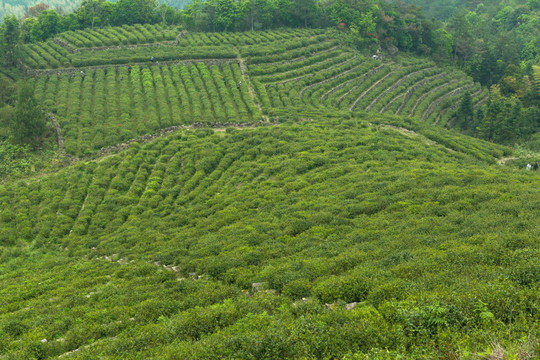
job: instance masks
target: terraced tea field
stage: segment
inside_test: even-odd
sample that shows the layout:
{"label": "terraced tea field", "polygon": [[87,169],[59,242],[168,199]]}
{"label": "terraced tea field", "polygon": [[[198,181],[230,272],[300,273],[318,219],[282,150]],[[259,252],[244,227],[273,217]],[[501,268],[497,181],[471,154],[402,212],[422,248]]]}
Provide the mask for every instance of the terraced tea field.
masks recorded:
{"label": "terraced tea field", "polygon": [[126,67],[87,70],[85,78],[71,74],[42,76],[35,79],[36,98],[54,113],[63,132],[67,153],[82,155],[132,138],[142,134],[151,133],[170,126],[200,122],[236,123],[261,121],[261,114],[246,86],[236,86],[243,80],[240,68],[237,63],[207,66],[202,63],[190,66],[180,65],[145,67],[133,66],[131,74]]}
{"label": "terraced tea field", "polygon": [[460,71],[438,67],[425,59],[407,58],[396,60],[381,60],[359,55],[351,50],[337,46],[329,41],[308,49],[309,57],[295,49],[276,51],[276,55],[272,56],[248,58],[248,68],[263,104],[268,108],[297,107],[309,106],[316,107],[328,107],[340,109],[372,111],[418,117],[425,121],[446,125],[452,113],[466,90],[472,94],[474,106],[479,106],[488,99],[488,89],[483,89]]}
{"label": "terraced tea field", "polygon": [[51,69],[114,64],[123,64],[143,62],[148,63],[152,55],[159,61],[168,61],[194,59],[218,59],[236,58],[235,46],[248,46],[276,42],[292,44],[302,44],[320,41],[327,37],[323,30],[302,29],[247,33],[215,34],[199,33],[189,34],[176,27],[166,27],[148,24],[107,28],[95,30],[84,30],[70,31],[59,34],[56,38],[40,43],[26,45],[23,49],[24,55],[24,65],[32,69]]}
{"label": "terraced tea field", "polygon": [[[175,27],[165,28],[158,25],[135,25],[107,29],[66,32],[45,43],[29,45],[24,50],[29,54],[26,65],[34,68],[36,94],[40,102],[57,117],[65,142],[67,152],[74,155],[84,155],[144,134],[153,133],[167,127],[195,123],[243,123],[265,121],[284,110],[296,112],[307,108],[354,112],[363,111],[402,115],[445,126],[451,126],[451,118],[463,94],[468,90],[476,107],[488,101],[488,92],[458,70],[440,67],[424,59],[403,55],[391,59],[365,55],[342,45],[332,31],[318,30],[288,30],[232,34],[188,33]],[[87,73],[84,80],[78,75],[81,69]],[[133,65],[133,71],[128,73],[127,64]],[[157,60],[150,63],[152,55]]]}

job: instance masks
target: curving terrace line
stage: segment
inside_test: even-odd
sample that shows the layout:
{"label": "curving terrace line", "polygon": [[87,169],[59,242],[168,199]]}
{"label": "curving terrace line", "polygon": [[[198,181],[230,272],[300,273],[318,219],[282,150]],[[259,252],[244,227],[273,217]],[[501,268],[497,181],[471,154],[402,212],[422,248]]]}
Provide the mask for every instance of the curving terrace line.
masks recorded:
{"label": "curving terrace line", "polygon": [[447,93],[440,97],[436,100],[432,102],[424,112],[421,118],[422,121],[425,121],[432,113],[439,104],[446,99],[450,97],[458,94],[474,86],[474,85],[470,84],[468,85],[462,86],[455,89]]}
{"label": "curving terrace line", "polygon": [[393,71],[391,71],[382,78],[377,81],[361,94],[355,101],[349,109],[351,111],[353,111],[361,100],[366,95],[370,92],[381,83],[396,72],[399,68],[397,70]]}
{"label": "curving terrace line", "polygon": [[416,75],[430,70],[436,68],[436,66],[432,66],[428,68],[424,68],[412,73],[410,73],[396,81],[393,85],[389,87],[385,90],[370,103],[366,108],[367,111],[371,110],[371,108],[375,105],[386,95],[404,82],[408,79]]}
{"label": "curving terrace line", "polygon": [[[360,77],[359,79],[357,78],[352,79],[344,83],[342,87],[351,82],[360,80],[362,82],[376,73],[388,65],[386,64],[381,64],[381,65],[377,67],[372,69],[365,74]],[[338,104],[341,103],[344,98],[360,85],[359,83],[358,85],[354,86],[348,91],[341,96],[337,101]],[[328,94],[324,94],[323,97],[326,95],[326,97],[337,90],[331,90]]]}
{"label": "curving terrace line", "polygon": [[411,118],[416,110],[416,109],[421,102],[430,95],[435,92],[442,88],[446,87],[458,82],[457,78],[450,81],[442,84],[421,95],[417,100],[414,105],[409,115]]}

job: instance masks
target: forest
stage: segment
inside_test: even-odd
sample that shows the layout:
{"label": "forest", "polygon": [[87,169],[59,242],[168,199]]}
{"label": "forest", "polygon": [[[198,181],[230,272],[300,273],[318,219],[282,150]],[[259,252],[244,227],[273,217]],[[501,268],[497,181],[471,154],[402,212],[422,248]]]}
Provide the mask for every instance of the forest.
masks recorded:
{"label": "forest", "polygon": [[421,1],[196,0],[180,8],[150,0],[85,0],[71,12],[36,3],[19,16],[6,16],[0,26],[0,359],[334,359],[347,360],[436,359],[469,360],[535,359],[540,357],[540,170],[540,8],[537,1]]}

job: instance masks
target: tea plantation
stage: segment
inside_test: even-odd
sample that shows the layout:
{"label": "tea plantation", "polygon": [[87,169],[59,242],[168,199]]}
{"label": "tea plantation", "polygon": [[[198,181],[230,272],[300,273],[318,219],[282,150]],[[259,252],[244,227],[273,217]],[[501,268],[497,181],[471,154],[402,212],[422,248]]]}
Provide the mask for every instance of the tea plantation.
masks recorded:
{"label": "tea plantation", "polygon": [[[283,110],[297,112],[307,108],[335,109],[330,111],[364,111],[402,115],[445,126],[453,127],[452,118],[465,92],[470,92],[474,109],[486,103],[489,97],[488,91],[456,69],[438,67],[427,59],[404,55],[392,57],[363,54],[342,44],[337,33],[332,30],[281,30],[247,33],[190,33],[174,28],[149,24],[66,32],[47,42],[25,45],[26,64],[29,73],[35,76],[35,87],[38,100],[57,117],[65,139],[66,152],[78,156],[91,154],[102,148],[168,127],[196,123],[254,123],[266,120]],[[86,73],[84,79],[78,74],[81,69]]]}
{"label": "tea plantation", "polygon": [[399,117],[361,113],[357,117],[321,115],[317,118],[252,129],[185,129],[146,144],[135,143],[116,155],[78,163],[54,174],[0,186],[0,300],[0,351],[3,359],[55,358],[268,359],[334,358],[338,359],[473,358],[493,351],[498,345],[510,354],[533,354],[538,351],[539,285],[539,175],[497,165],[495,160],[507,154],[504,148]]}
{"label": "tea plantation", "polygon": [[[176,26],[139,24],[63,32],[48,40],[22,45],[25,71],[50,124],[44,143],[49,149],[35,162],[23,162],[28,148],[3,145],[0,190],[0,359],[523,359],[540,357],[540,173],[526,170],[513,149],[463,135],[450,129],[464,93],[469,93],[473,110],[489,102],[489,92],[462,72],[413,55],[362,52],[347,46],[336,30],[292,29],[238,33],[190,33]],[[35,167],[50,158],[47,173]]]}

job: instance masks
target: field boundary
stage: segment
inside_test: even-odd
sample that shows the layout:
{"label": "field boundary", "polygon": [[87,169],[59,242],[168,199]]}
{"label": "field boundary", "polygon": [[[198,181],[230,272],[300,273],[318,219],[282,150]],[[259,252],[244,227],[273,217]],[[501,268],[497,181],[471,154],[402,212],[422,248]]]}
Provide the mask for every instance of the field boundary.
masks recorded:
{"label": "field boundary", "polygon": [[[75,75],[78,74],[81,69],[87,70],[91,70],[115,68],[116,69],[129,66],[127,62],[122,64],[97,65],[89,66],[75,67],[51,69],[32,69],[23,64],[26,74],[30,76],[51,75],[71,74]],[[212,65],[221,65],[235,63],[239,63],[238,58],[220,58],[222,59],[214,58],[206,59],[171,60],[152,63],[150,61],[135,63],[129,63],[132,65],[152,67],[150,66],[171,65],[189,65],[199,63],[203,63],[209,66]]]}

